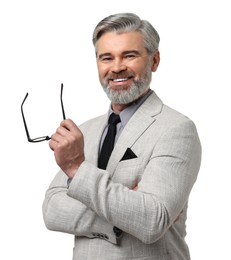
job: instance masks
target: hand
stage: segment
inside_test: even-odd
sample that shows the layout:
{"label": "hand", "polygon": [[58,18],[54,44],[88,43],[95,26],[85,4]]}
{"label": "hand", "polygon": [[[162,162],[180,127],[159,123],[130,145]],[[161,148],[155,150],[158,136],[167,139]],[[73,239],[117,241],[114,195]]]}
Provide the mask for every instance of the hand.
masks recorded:
{"label": "hand", "polygon": [[51,140],[49,142],[49,146],[54,152],[55,159],[60,168],[64,171],[69,178],[73,178],[75,174],[81,163],[85,160],[84,153],[84,140],[83,135],[79,128],[75,124],[72,120],[69,119],[62,121],[60,125],[57,129],[55,133],[51,136]]}

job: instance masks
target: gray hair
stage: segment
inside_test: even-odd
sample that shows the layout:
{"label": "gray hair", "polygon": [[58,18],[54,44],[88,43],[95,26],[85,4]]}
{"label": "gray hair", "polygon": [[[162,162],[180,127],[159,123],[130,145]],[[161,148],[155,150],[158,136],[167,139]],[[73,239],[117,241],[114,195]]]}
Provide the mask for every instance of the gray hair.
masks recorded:
{"label": "gray hair", "polygon": [[121,13],[117,14],[111,15],[105,18],[97,24],[93,33],[93,43],[95,47],[96,48],[97,48],[96,44],[99,39],[104,33],[109,32],[113,32],[120,33],[136,31],[141,33],[143,37],[144,41],[144,45],[146,49],[149,54],[152,54],[158,50],[160,38],[158,33],[155,29],[149,22],[145,20],[141,20],[136,14],[130,13]]}

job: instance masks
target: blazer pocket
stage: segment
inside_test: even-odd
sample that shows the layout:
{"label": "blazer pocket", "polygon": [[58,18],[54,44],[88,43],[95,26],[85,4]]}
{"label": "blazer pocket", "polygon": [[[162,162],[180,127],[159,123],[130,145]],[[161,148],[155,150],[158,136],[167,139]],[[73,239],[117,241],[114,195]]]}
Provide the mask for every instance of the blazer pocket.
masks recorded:
{"label": "blazer pocket", "polygon": [[132,158],[134,159],[129,159],[121,161],[119,163],[117,167],[113,176],[113,181],[119,183],[120,183],[129,188],[134,188],[140,180],[144,171],[144,169],[145,167],[143,158]]}
{"label": "blazer pocket", "polygon": [[126,160],[137,158],[137,155],[130,149],[132,148],[127,148],[127,149],[122,158],[121,161]]}

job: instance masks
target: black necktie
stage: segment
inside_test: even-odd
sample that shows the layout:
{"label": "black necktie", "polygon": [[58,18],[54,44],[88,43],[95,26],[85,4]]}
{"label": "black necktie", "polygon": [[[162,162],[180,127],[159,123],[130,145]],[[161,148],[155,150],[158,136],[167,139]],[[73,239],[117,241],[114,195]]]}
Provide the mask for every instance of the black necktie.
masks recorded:
{"label": "black necktie", "polygon": [[101,169],[106,169],[108,161],[112,152],[114,145],[115,138],[116,132],[116,125],[121,121],[119,115],[112,113],[109,118],[108,122],[109,124],[107,133],[103,143],[102,146],[98,161],[98,167]]}
{"label": "black necktie", "polygon": [[[108,130],[108,131],[104,140],[101,150],[98,161],[98,167],[101,169],[106,169],[110,156],[114,147],[114,144],[116,132],[116,125],[121,121],[119,115],[112,113],[109,118],[108,123],[109,123]],[[117,238],[118,238],[122,235],[123,231],[118,228],[114,226],[113,229],[114,232]]]}

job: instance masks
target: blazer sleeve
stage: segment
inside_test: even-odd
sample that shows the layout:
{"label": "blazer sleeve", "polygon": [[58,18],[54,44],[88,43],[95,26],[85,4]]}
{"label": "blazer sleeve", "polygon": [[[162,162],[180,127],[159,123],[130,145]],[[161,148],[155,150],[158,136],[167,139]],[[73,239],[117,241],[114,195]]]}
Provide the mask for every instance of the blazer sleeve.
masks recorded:
{"label": "blazer sleeve", "polygon": [[117,238],[113,230],[113,226],[106,221],[106,220],[99,217],[96,213],[81,202],[68,196],[67,193],[68,188],[67,185],[67,181],[68,179],[65,173],[60,170],[50,185],[46,193],[45,198],[43,204],[43,214],[44,220],[46,227],[50,230],[68,233],[77,236],[85,236],[90,238],[99,237],[104,239],[117,245]]}
{"label": "blazer sleeve", "polygon": [[133,191],[119,183],[114,183],[107,171],[101,170],[92,164],[86,161],[82,163],[71,183],[67,195],[81,202],[102,218],[120,229],[136,237],[147,244],[153,243],[159,239],[169,228],[187,203],[188,197],[195,181],[200,167],[201,153],[201,148],[195,125],[191,120],[184,120],[166,130],[161,136],[153,148],[152,155],[147,159],[147,164],[140,180],[137,191]]}

